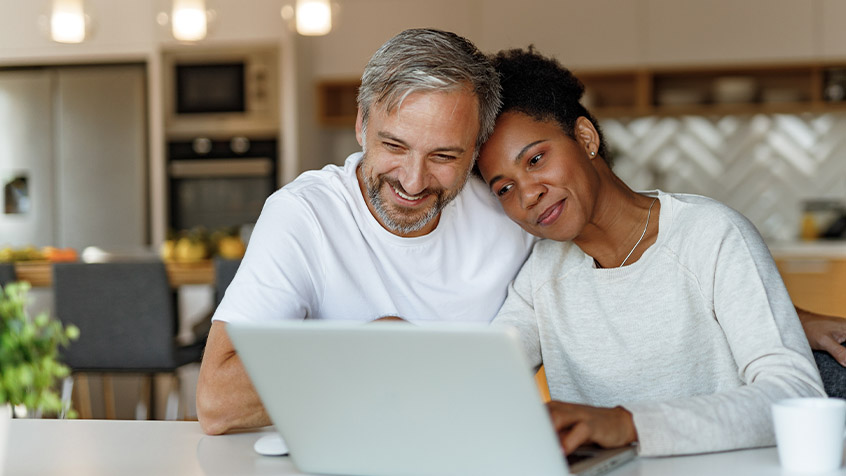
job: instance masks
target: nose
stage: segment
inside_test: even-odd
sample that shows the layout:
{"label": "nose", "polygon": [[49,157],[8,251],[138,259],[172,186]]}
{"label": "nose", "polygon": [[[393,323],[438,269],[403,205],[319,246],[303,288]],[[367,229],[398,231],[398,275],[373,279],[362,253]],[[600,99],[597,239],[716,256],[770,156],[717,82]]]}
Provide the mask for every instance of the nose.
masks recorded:
{"label": "nose", "polygon": [[412,195],[416,195],[422,192],[426,187],[426,178],[428,174],[427,161],[422,157],[410,157],[403,163],[402,175],[399,179],[401,185],[406,193]]}
{"label": "nose", "polygon": [[539,203],[546,191],[545,187],[540,183],[532,181],[523,185],[520,190],[521,204],[524,209],[530,209]]}

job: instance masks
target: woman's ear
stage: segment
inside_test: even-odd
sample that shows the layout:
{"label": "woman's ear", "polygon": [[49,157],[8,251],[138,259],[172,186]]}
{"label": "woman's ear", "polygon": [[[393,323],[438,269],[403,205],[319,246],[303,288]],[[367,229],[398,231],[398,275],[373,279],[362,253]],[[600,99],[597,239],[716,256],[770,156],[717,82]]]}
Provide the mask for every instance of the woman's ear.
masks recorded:
{"label": "woman's ear", "polygon": [[575,126],[575,135],[584,148],[589,157],[594,158],[598,153],[600,142],[599,135],[591,121],[584,116],[580,116],[577,120]]}

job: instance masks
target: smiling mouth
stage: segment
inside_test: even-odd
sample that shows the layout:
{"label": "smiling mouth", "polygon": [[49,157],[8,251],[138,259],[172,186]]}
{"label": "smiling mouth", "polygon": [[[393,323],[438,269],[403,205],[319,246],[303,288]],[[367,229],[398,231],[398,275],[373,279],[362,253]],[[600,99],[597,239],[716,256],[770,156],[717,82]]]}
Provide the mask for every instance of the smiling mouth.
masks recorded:
{"label": "smiling mouth", "polygon": [[536,223],[540,225],[547,225],[555,221],[560,215],[562,211],[566,199],[563,199],[546,209],[538,218]]}
{"label": "smiling mouth", "polygon": [[413,202],[419,201],[425,198],[429,194],[423,193],[415,196],[409,195],[405,193],[397,187],[392,184],[389,184],[396,194],[401,198],[408,201]]}

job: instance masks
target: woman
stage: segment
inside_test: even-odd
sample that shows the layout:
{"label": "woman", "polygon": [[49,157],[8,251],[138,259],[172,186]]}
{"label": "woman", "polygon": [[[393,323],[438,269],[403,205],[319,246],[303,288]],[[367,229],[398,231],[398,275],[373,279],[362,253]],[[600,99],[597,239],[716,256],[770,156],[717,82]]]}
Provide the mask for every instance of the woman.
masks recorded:
{"label": "woman", "polygon": [[498,54],[494,60],[503,80],[504,104],[493,135],[479,153],[478,170],[509,216],[529,232],[546,240],[540,241],[511,286],[507,300],[493,324],[517,328],[533,365],[544,364],[552,398],[549,409],[565,453],[588,441],[612,448],[637,442],[641,455],[663,455],[704,452],[775,444],[769,404],[786,397],[825,395],[800,323],[767,248],[752,224],[736,211],[703,196],[633,191],[611,171],[603,138],[595,119],[579,103],[584,87],[566,68],[531,51],[514,50]]}

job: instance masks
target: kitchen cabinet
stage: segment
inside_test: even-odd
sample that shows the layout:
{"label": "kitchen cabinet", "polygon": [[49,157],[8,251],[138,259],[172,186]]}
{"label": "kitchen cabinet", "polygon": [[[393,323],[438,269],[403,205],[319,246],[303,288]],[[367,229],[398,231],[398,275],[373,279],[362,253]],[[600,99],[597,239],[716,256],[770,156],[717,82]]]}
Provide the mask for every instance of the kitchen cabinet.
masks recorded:
{"label": "kitchen cabinet", "polygon": [[820,20],[819,36],[820,48],[820,55],[825,58],[843,58],[846,54],[846,29],[843,21],[846,16],[846,2],[839,0],[818,0],[821,2],[819,14]]}
{"label": "kitchen cabinet", "polygon": [[645,38],[646,63],[652,65],[685,65],[707,63],[728,63],[803,60],[809,60],[817,54],[818,21],[818,1],[772,0],[711,0],[705,1],[645,0],[646,20],[643,26]]}
{"label": "kitchen cabinet", "polygon": [[823,254],[786,255],[776,256],[776,263],[791,297],[795,305],[819,313],[846,316],[846,253],[842,256],[835,256]]}

